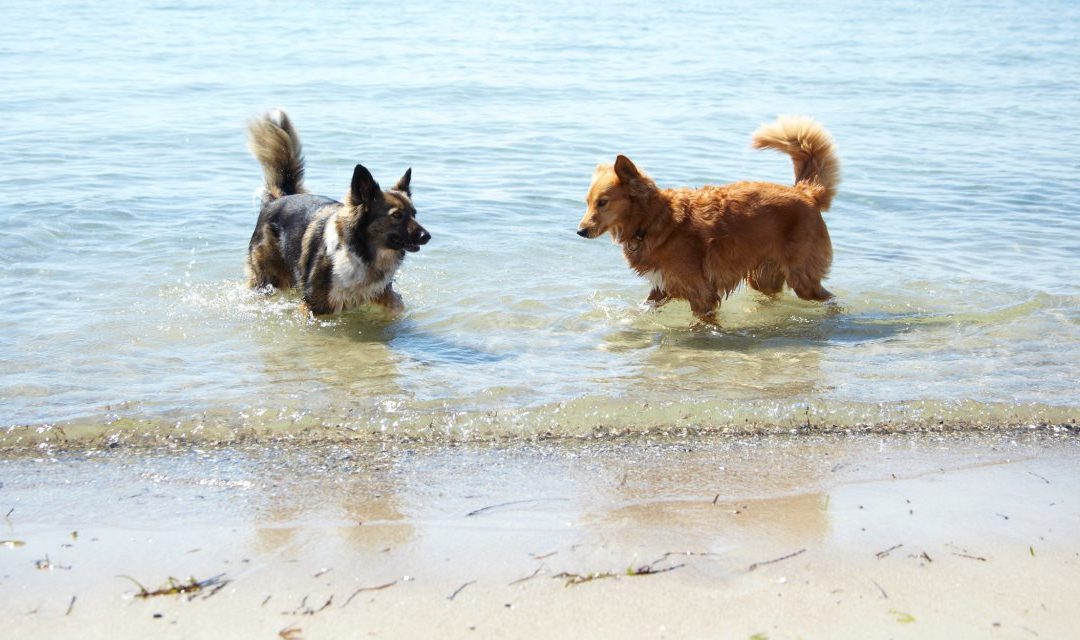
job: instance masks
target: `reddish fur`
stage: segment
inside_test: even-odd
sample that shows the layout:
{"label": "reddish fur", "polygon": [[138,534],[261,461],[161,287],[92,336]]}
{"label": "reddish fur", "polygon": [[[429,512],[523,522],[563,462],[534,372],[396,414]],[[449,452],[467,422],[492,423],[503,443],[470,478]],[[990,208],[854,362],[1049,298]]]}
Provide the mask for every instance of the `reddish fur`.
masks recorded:
{"label": "reddish fur", "polygon": [[785,283],[802,299],[825,301],[833,296],[820,284],[828,272],[832,258],[831,242],[821,212],[829,207],[839,178],[838,166],[831,140],[823,128],[807,118],[783,118],[760,129],[754,136],[754,146],[777,148],[790,154],[795,165],[797,181],[793,186],[762,182],[742,182],[696,189],[660,189],[626,157],[620,155],[613,166],[598,167],[587,197],[588,208],[578,233],[591,238],[610,231],[632,268],[641,275],[660,273],[663,286],[655,286],[647,301],[660,305],[672,298],[687,300],[698,319],[711,324],[716,322],[715,311],[720,302],[745,280],[752,287],[769,295],[780,293]]}

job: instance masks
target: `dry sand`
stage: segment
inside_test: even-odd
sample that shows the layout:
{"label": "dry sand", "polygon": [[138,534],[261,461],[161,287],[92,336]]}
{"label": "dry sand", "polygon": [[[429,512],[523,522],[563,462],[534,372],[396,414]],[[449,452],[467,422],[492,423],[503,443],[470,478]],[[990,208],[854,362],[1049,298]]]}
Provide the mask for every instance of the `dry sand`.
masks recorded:
{"label": "dry sand", "polygon": [[[668,440],[580,441],[499,445],[270,445],[197,449],[42,452],[40,457],[10,456],[1,460],[0,606],[6,638],[545,638],[1062,638],[1080,635],[1076,596],[1080,562],[1080,443],[1066,431],[1006,434],[806,435]],[[198,592],[140,597],[139,582],[148,592],[169,587],[169,578],[204,583]]]}

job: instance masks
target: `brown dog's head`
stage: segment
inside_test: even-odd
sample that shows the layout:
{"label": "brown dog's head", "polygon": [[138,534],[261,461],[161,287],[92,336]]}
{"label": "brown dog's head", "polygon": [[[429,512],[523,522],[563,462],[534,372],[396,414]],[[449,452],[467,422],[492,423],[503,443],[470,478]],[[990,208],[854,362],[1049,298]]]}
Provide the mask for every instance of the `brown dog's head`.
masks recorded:
{"label": "brown dog's head", "polygon": [[429,241],[431,236],[416,220],[416,211],[411,200],[411,168],[402,176],[392,189],[383,191],[366,168],[359,164],[355,167],[349,193],[345,203],[356,215],[350,216],[355,222],[351,233],[341,233],[341,237],[347,237],[354,252],[370,262],[376,251],[383,249],[414,252]]}
{"label": "brown dog's head", "polygon": [[596,238],[610,231],[617,242],[625,235],[624,231],[632,222],[634,211],[637,206],[647,202],[656,188],[652,180],[644,174],[625,156],[619,155],[613,165],[598,165],[586,198],[587,210],[579,225],[577,234],[585,238]]}

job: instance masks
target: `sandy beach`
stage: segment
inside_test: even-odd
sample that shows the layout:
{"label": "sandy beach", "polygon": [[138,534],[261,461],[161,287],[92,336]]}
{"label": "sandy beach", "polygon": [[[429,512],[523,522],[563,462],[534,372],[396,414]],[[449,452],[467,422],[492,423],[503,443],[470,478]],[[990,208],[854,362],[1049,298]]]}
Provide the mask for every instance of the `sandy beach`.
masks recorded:
{"label": "sandy beach", "polygon": [[511,444],[408,445],[289,444],[157,450],[49,451],[0,461],[4,518],[0,550],[2,609],[8,638],[138,638],[543,637],[744,638],[1063,638],[1075,633],[1074,587],[1080,564],[1080,446],[1067,429],[1004,434],[942,433],[733,436],[690,439],[578,440]]}

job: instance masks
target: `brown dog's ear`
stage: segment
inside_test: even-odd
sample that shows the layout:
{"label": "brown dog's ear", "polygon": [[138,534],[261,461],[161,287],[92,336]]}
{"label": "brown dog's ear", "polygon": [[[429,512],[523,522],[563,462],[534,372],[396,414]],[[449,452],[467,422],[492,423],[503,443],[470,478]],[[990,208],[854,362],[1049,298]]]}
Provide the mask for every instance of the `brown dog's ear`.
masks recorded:
{"label": "brown dog's ear", "polygon": [[392,188],[397,191],[402,191],[411,197],[410,182],[411,184],[411,166]]}
{"label": "brown dog's ear", "polygon": [[370,173],[363,165],[357,164],[354,169],[350,190],[351,198],[351,204],[369,206],[377,199],[381,197],[381,188]]}
{"label": "brown dog's ear", "polygon": [[630,159],[622,155],[618,155],[614,165],[614,170],[621,183],[625,185],[630,186],[633,181],[641,178],[640,172]]}
{"label": "brown dog's ear", "polygon": [[619,181],[627,190],[631,199],[648,200],[656,188],[655,183],[649,178],[641,173],[637,167],[626,156],[618,155],[614,166],[614,170]]}

